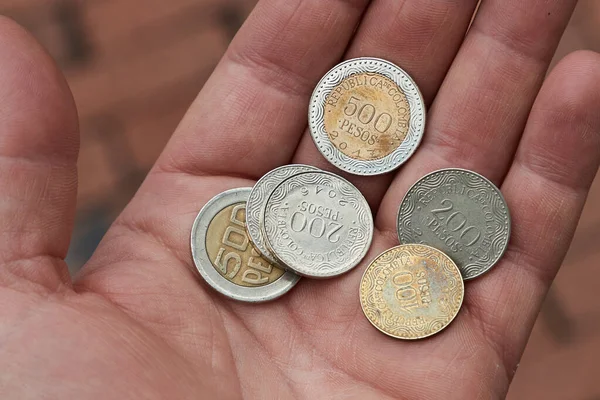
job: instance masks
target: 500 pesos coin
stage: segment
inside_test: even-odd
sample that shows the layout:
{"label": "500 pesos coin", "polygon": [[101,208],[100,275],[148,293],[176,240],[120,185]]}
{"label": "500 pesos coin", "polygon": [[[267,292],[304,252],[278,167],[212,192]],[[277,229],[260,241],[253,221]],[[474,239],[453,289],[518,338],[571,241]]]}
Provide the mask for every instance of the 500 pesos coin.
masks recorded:
{"label": "500 pesos coin", "polygon": [[388,172],[400,166],[414,153],[422,138],[425,126],[425,108],[422,96],[412,78],[399,67],[385,60],[374,58],[357,58],[341,63],[328,72],[318,84],[311,97],[309,109],[309,128],[315,144],[328,161],[344,171],[360,175],[374,175]]}
{"label": "500 pesos coin", "polygon": [[271,251],[282,264],[300,275],[316,278],[326,278],[336,276],[346,272],[355,267],[365,256],[370,246],[374,228],[372,215],[368,203],[359,190],[346,180],[332,173],[322,171],[299,173],[283,181],[272,193],[265,205],[263,228],[265,240]]}
{"label": "500 pesos coin", "polygon": [[360,285],[360,303],[365,315],[372,325],[385,334],[398,339],[420,339],[436,334],[449,325],[459,312],[464,296],[464,284],[459,269],[451,259],[439,250],[423,245],[414,244],[397,246],[384,252],[375,259],[364,272]]}
{"label": "500 pesos coin", "polygon": [[214,197],[200,211],[193,224],[191,235],[191,249],[194,263],[199,273],[211,287],[228,297],[245,302],[260,302],[274,299],[286,293],[297,283],[299,277],[292,272],[283,270],[263,258],[250,242],[245,229],[246,211],[246,204],[251,188],[239,188],[226,191]]}

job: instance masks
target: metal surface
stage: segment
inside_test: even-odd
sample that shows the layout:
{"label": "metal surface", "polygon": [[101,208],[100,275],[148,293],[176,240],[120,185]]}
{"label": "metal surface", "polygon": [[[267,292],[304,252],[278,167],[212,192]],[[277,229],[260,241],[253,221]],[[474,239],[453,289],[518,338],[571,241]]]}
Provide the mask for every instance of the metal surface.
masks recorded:
{"label": "metal surface", "polygon": [[375,259],[364,272],[360,285],[360,302],[365,315],[372,325],[385,334],[400,339],[420,339],[436,334],[449,325],[459,312],[464,296],[464,285],[459,269],[451,259],[440,251],[425,245],[412,244],[398,246],[384,252]]}
{"label": "metal surface", "polygon": [[316,278],[324,278],[336,276],[348,271],[357,265],[365,256],[370,246],[374,229],[372,216],[368,203],[356,187],[341,177],[328,172],[319,171],[301,173],[284,180],[272,193],[266,203],[265,216],[262,227],[266,242],[272,252],[282,264],[301,275]]}
{"label": "metal surface", "polygon": [[400,243],[423,243],[439,249],[451,257],[460,269],[464,279],[472,279],[488,271],[503,255],[508,245],[510,234],[510,214],[506,203],[499,189],[486,178],[474,172],[461,169],[444,169],[426,175],[413,185],[404,197],[398,213],[397,226]]}
{"label": "metal surface", "polygon": [[309,127],[316,146],[328,161],[344,171],[360,175],[375,175],[388,172],[400,166],[414,153],[422,138],[425,126],[425,108],[421,93],[410,76],[399,67],[385,60],[374,58],[357,58],[341,63],[328,72],[317,85],[311,97],[309,109]]}
{"label": "metal surface", "polygon": [[226,191],[214,197],[200,211],[193,224],[191,235],[191,247],[193,259],[197,269],[206,282],[216,290],[224,295],[237,300],[249,302],[259,302],[271,300],[281,296],[290,290],[300,278],[295,274],[272,265],[255,250],[250,242],[245,229],[245,205],[252,188],[239,188]]}
{"label": "metal surface", "polygon": [[253,187],[246,205],[246,229],[251,240],[255,246],[262,254],[267,259],[272,263],[277,264],[277,260],[271,253],[266,245],[260,228],[261,222],[264,218],[264,206],[268,198],[277,185],[289,177],[299,173],[314,170],[318,170],[318,168],[306,165],[285,165],[269,172],[259,179]]}

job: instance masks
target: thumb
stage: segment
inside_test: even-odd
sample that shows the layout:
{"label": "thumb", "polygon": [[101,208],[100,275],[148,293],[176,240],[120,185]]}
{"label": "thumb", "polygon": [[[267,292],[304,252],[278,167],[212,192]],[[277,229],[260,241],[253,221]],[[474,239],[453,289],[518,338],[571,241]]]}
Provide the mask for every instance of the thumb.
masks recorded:
{"label": "thumb", "polygon": [[77,183],[78,123],[76,109],[66,82],[50,58],[31,36],[11,20],[0,17],[0,287],[8,286],[22,290],[55,290],[64,284],[70,285],[70,280],[64,258],[68,249],[75,208]]}

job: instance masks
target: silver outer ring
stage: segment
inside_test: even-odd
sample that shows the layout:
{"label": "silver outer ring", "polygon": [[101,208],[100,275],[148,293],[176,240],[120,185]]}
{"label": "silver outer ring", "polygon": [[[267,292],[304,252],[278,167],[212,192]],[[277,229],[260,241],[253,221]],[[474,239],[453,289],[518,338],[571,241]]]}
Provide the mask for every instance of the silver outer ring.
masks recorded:
{"label": "silver outer ring", "polygon": [[[316,87],[310,99],[308,118],[311,135],[318,149],[328,161],[340,169],[356,175],[376,175],[389,172],[397,168],[408,160],[417,149],[421,141],[425,130],[426,114],[425,106],[422,95],[413,79],[403,69],[388,61],[377,58],[362,57],[349,60],[339,64],[325,74]],[[380,159],[370,161],[358,160],[353,159],[341,152],[330,140],[325,129],[324,118],[324,110],[326,99],[333,89],[346,78],[357,73],[377,73],[391,79],[405,93],[410,109],[409,130],[406,137],[399,147],[388,155]]]}
{"label": "silver outer ring", "polygon": [[299,164],[292,164],[279,167],[268,172],[256,182],[249,196],[246,206],[246,230],[248,235],[255,246],[269,262],[280,264],[280,262],[271,252],[267,246],[264,239],[261,228],[261,222],[264,217],[264,205],[272,192],[282,181],[298,173],[308,171],[319,170],[318,168],[311,166]]}
{"label": "silver outer ring", "polygon": [[300,277],[292,272],[286,271],[279,279],[268,285],[256,287],[246,287],[237,285],[224,278],[213,266],[206,251],[206,233],[211,220],[223,209],[235,203],[246,202],[251,192],[251,188],[237,188],[222,192],[207,202],[205,206],[201,209],[194,222],[191,233],[191,250],[194,263],[199,273],[209,285],[222,294],[233,299],[246,302],[262,302],[272,300],[285,294],[297,283]]}
{"label": "silver outer ring", "polygon": [[477,278],[491,270],[503,256],[507,249],[510,241],[512,220],[509,208],[503,195],[499,188],[492,182],[484,176],[471,170],[460,168],[446,168],[431,172],[423,176],[408,189],[401,202],[396,217],[396,227],[400,244],[411,244],[402,240],[400,217],[401,219],[401,213],[404,203],[412,193],[412,192],[423,180],[431,175],[443,172],[450,172],[455,171],[464,172],[475,175],[489,185],[497,194],[505,206],[506,208],[506,223],[507,227],[506,236],[507,238],[502,250],[497,255],[487,268],[477,274],[465,277],[461,268],[455,261],[455,263],[458,267],[465,281]]}
{"label": "silver outer ring", "polygon": [[[364,259],[370,249],[372,242],[375,228],[372,213],[369,205],[362,192],[350,182],[337,174],[321,170],[316,171],[309,171],[300,173],[288,178],[279,184],[277,188],[285,184],[286,181],[310,174],[319,174],[329,176],[339,180],[355,189],[358,198],[364,208],[370,222],[368,226],[367,238],[365,243],[359,254],[356,255],[354,262],[347,265],[345,267],[336,269],[332,271],[318,272],[308,269],[304,266],[296,265],[291,265],[280,259],[277,253],[273,247],[265,226],[265,219],[261,224],[261,230],[265,239],[266,244],[278,260],[280,264],[289,270],[293,271],[297,274],[308,278],[319,279],[333,278],[348,272],[360,264]],[[275,190],[273,190],[264,206],[265,210],[275,191]]]}

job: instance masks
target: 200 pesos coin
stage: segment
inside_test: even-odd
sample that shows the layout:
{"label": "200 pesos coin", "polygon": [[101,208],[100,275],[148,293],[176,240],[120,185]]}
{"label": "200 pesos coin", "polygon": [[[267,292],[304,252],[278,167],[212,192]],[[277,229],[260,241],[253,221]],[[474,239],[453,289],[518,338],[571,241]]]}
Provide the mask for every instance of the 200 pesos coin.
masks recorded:
{"label": "200 pesos coin", "polygon": [[306,165],[293,164],[283,166],[275,169],[267,173],[256,182],[251,192],[246,205],[246,228],[249,236],[256,248],[260,251],[262,255],[272,263],[277,264],[277,260],[271,253],[266,244],[260,228],[261,222],[264,218],[264,204],[272,192],[281,182],[289,177],[298,173],[314,170],[318,170],[318,168]]}
{"label": "200 pesos coin", "polygon": [[508,207],[499,189],[486,178],[472,171],[454,168],[435,171],[419,179],[407,192],[400,206],[397,219],[397,227],[400,243],[420,243],[432,246],[441,250],[453,259],[461,271],[464,279],[471,279],[479,276],[494,266],[504,253],[509,243],[511,222]]}
{"label": "200 pesos coin", "polygon": [[365,256],[370,246],[374,229],[373,220],[369,205],[358,189],[346,180],[332,173],[321,171],[299,173],[290,177],[277,186],[265,204],[264,217],[262,228],[265,241],[272,252],[284,266],[301,275],[316,278],[327,278],[342,274],[355,267]]}
{"label": "200 pesos coin", "polygon": [[384,252],[375,259],[364,272],[360,285],[360,303],[365,315],[372,325],[385,334],[400,339],[420,339],[436,334],[449,325],[459,312],[464,296],[464,285],[459,269],[451,259],[439,250],[423,245],[412,244],[398,246]]}
{"label": "200 pesos coin", "polygon": [[326,74],[318,84],[311,98],[309,113],[309,127],[315,143],[321,152],[331,163],[348,172],[361,175],[372,175],[384,173],[395,169],[403,163],[413,154],[421,140],[425,124],[425,109],[421,94],[413,80],[399,67],[387,61],[375,58],[358,58],[341,63]]}
{"label": "200 pesos coin", "polygon": [[193,224],[191,235],[191,247],[194,264],[205,281],[217,291],[233,299],[250,302],[259,302],[274,299],[284,294],[294,286],[299,279],[297,275],[273,265],[254,248],[249,240],[245,229],[246,211],[246,204],[251,188],[239,188],[226,191],[214,197],[200,211]]}

